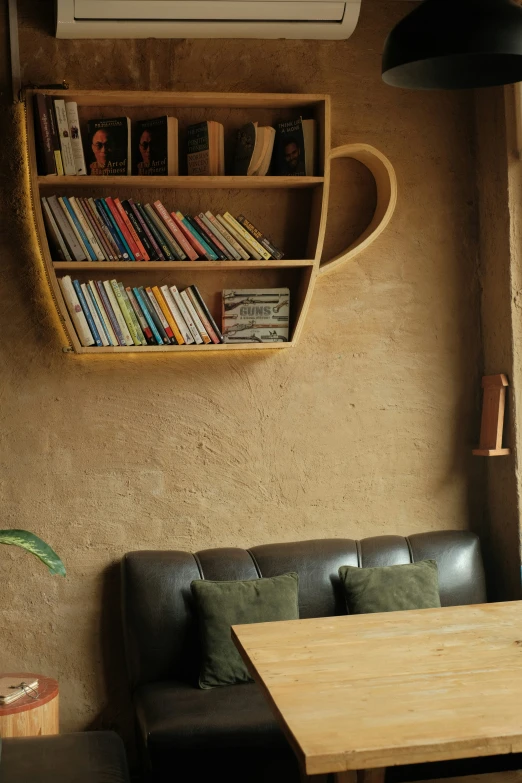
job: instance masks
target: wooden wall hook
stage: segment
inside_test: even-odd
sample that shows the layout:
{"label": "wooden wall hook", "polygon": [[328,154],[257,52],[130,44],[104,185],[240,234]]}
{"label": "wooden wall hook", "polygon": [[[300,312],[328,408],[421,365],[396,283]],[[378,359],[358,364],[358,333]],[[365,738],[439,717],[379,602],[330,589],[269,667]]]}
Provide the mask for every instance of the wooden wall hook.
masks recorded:
{"label": "wooden wall hook", "polygon": [[505,406],[506,388],[509,384],[505,374],[486,376],[482,377],[482,386],[484,390],[480,440],[479,448],[472,450],[473,454],[479,456],[503,456],[511,453],[510,448],[502,448],[502,440]]}

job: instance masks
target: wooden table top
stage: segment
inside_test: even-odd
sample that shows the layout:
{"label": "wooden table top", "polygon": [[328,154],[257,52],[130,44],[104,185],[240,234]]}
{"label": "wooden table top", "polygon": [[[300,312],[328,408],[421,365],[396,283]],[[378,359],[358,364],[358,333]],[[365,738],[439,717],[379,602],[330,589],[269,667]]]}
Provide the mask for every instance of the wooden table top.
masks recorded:
{"label": "wooden table top", "polygon": [[503,603],[234,626],[231,633],[252,675],[259,682],[308,775],[522,751],[522,602]]}
{"label": "wooden table top", "polygon": [[43,675],[32,673],[14,673],[11,672],[7,673],[0,673],[0,677],[12,677],[20,680],[20,682],[29,682],[36,679],[38,680],[37,694],[23,696],[10,704],[4,705],[0,705],[0,718],[4,716],[11,715],[34,709],[47,703],[58,696],[59,690],[58,682],[54,679]]}

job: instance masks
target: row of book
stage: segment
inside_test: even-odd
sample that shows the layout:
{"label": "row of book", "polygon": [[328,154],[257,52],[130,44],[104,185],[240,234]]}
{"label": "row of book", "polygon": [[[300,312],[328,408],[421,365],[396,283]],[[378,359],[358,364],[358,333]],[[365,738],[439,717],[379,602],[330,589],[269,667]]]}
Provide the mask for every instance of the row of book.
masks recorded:
{"label": "row of book", "polygon": [[[86,137],[83,145],[76,102],[59,99],[37,92],[34,97],[35,132],[37,143],[38,170],[40,174],[117,176],[122,175],[179,175],[178,122],[175,117],[163,116],[135,121],[133,127],[128,117],[91,119],[86,124]],[[249,122],[237,131],[236,146],[233,168],[234,175],[253,176],[265,176],[270,172],[277,175],[313,176],[315,167],[315,120],[298,118],[270,126],[259,126],[257,122]],[[224,126],[215,120],[210,120],[190,125],[187,130],[187,167],[189,176],[220,176],[225,174]]]}
{"label": "row of book", "polygon": [[197,287],[193,285],[180,292],[174,285],[127,287],[116,280],[80,282],[64,275],[59,282],[67,307],[82,346],[127,346],[205,344],[223,342],[223,337],[203,299]]}
{"label": "row of book", "polygon": [[140,261],[255,260],[281,260],[283,255],[262,232],[243,215],[235,217],[228,212],[216,215],[209,211],[191,217],[178,211],[169,212],[159,199],[150,204],[142,204],[131,199],[121,201],[117,198],[89,198],[58,196],[41,197],[45,225],[53,256],[63,261]]}

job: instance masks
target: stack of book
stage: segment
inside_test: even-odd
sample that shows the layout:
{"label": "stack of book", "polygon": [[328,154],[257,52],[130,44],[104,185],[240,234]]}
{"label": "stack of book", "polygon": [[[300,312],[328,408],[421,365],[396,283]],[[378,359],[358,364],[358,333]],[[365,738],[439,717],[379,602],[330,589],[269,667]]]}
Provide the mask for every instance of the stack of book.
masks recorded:
{"label": "stack of book", "polygon": [[91,198],[53,196],[42,198],[43,215],[53,256],[62,261],[123,261],[248,260],[280,260],[284,254],[242,214],[235,218],[228,212],[216,215],[209,211],[190,217],[178,211],[169,212],[159,199],[151,204],[142,204],[131,199],[121,201],[117,198]]}
{"label": "stack of book", "polygon": [[83,284],[66,276],[58,279],[71,318],[82,346],[125,346],[215,344],[223,342],[223,337],[197,287],[193,285],[180,292],[174,285],[127,287],[117,280],[93,281]]}
{"label": "stack of book", "polygon": [[178,124],[176,118],[164,116],[136,121],[132,134],[130,118],[123,117],[91,119],[86,124],[85,147],[82,143],[77,103],[73,101],[66,101],[41,93],[34,93],[34,110],[38,172],[42,175],[76,175],[115,176],[134,174],[142,176],[175,175],[179,174],[178,161]]}

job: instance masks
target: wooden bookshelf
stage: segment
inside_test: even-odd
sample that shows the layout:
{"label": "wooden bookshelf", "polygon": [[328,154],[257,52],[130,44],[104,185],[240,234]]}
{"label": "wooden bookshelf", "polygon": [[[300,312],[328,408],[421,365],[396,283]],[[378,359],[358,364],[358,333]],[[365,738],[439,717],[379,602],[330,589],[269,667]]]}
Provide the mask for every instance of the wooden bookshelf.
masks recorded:
{"label": "wooden bookshelf", "polygon": [[[261,126],[300,116],[317,120],[317,177],[284,177],[188,176],[183,174],[163,177],[122,176],[104,177],[37,176],[32,90],[28,90],[26,99],[29,172],[36,228],[40,243],[43,265],[71,350],[80,354],[252,350],[271,350],[295,346],[300,336],[317,278],[363,251],[377,237],[391,219],[396,201],[396,181],[393,168],[384,155],[368,145],[349,145],[330,150],[330,100],[328,95],[143,92],[99,91],[42,91],[49,95],[77,102],[82,134],[89,118],[128,116],[131,120],[167,114],[178,117],[180,139],[180,165],[184,161],[186,130],[189,124],[212,118],[225,126],[225,155],[229,163],[233,154],[236,130],[249,121],[257,120]],[[221,323],[221,291],[225,288],[258,288],[289,287],[291,305],[289,343],[251,343],[189,346],[81,347],[58,284],[57,274],[69,272],[82,282],[89,280],[95,271],[117,278],[126,285],[175,285],[181,288],[194,283],[200,290],[217,323]],[[159,198],[167,208],[194,214],[206,209],[244,214],[270,236],[286,254],[282,261],[106,262],[60,262],[52,258],[46,236],[40,196],[69,195],[129,198],[150,202]],[[330,161],[335,157],[354,157],[369,168],[377,182],[377,206],[373,220],[360,238],[343,253],[328,261],[322,261],[330,181]]]}

